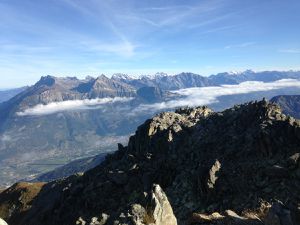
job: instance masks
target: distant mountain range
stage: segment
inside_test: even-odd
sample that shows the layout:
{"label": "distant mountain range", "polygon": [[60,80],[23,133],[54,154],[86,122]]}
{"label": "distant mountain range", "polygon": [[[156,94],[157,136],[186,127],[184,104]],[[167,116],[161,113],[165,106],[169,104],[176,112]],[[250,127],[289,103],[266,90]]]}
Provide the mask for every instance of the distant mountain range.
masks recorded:
{"label": "distant mountain range", "polygon": [[[88,77],[82,80],[73,77],[59,78],[51,76],[44,76],[34,85],[25,89],[9,100],[0,104],[0,178],[3,186],[25,177],[35,178],[38,174],[48,171],[73,160],[91,156],[115,150],[118,142],[125,144],[129,136],[141,122],[161,111],[176,108],[197,100],[195,104],[210,104],[213,109],[220,110],[250,100],[260,99],[264,97],[269,98],[282,94],[300,94],[300,86],[288,86],[284,83],[276,83],[276,89],[269,85],[264,88],[255,89],[249,92],[249,87],[258,86],[262,83],[242,84],[247,81],[274,82],[283,79],[300,79],[300,71],[279,72],[275,71],[260,72],[246,71],[239,73],[224,73],[206,77],[191,73],[182,73],[172,76],[161,73],[151,76],[143,76],[135,78],[122,74],[117,74],[109,78],[103,75],[96,78]],[[196,90],[198,94],[188,97]],[[290,80],[289,85],[295,83]]]}

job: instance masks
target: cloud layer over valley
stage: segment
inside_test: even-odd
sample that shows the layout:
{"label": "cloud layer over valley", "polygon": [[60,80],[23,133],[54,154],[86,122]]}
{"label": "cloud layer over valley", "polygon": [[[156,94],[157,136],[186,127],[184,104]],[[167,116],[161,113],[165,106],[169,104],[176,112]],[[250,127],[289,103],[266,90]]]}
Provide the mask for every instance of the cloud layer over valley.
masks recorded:
{"label": "cloud layer over valley", "polygon": [[22,112],[17,112],[18,117],[19,116],[36,116],[52,114],[59,112],[66,111],[83,110],[92,109],[96,109],[106,104],[125,102],[131,101],[133,98],[120,97],[117,97],[113,98],[99,98],[93,99],[77,100],[73,100],[58,102],[53,102],[46,105],[37,105],[31,108],[29,108]]}
{"label": "cloud layer over valley", "polygon": [[[256,92],[264,92],[288,88],[300,88],[300,80],[290,79],[285,79],[272,82],[249,81],[241,83],[237,85],[226,85],[206,87],[189,88],[172,91],[172,93],[178,96],[174,99],[151,104],[139,104],[134,108],[115,105],[115,111],[120,111],[123,115],[134,116],[143,113],[155,113],[164,110],[177,108],[178,107],[208,105],[219,102],[218,98],[224,96],[255,93]],[[59,102],[55,102],[45,105],[39,105],[29,108],[22,112],[17,112],[17,116],[39,116],[57,113],[57,112],[70,111],[96,109],[101,108],[113,103],[122,103],[131,101],[134,98],[126,98],[116,97],[114,98],[103,98],[80,100],[76,100]]]}
{"label": "cloud layer over valley", "polygon": [[148,104],[143,104],[136,108],[133,113],[156,111],[175,108],[180,107],[190,106],[191,107],[195,106],[208,105],[218,102],[218,98],[222,96],[245,94],[257,92],[265,92],[269,91],[282,89],[287,88],[300,88],[300,80],[290,79],[284,79],[273,82],[269,82],[249,81],[241,83],[237,85],[226,85],[206,87],[193,88],[181,89],[172,92],[181,96],[179,99],[161,102],[162,103]]}

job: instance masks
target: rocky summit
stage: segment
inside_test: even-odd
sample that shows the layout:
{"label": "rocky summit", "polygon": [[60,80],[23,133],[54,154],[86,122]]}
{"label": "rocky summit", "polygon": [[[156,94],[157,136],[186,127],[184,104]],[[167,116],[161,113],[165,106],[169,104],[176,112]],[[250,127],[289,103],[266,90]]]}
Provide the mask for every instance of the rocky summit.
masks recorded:
{"label": "rocky summit", "polygon": [[118,151],[107,156],[101,164],[83,174],[76,174],[65,179],[54,181],[46,184],[42,183],[33,184],[23,183],[14,185],[0,194],[0,216],[11,225],[34,225],[79,224],[83,225],[126,224],[142,225],[149,224],[163,225],[188,224],[236,224],[295,225],[300,224],[300,121],[282,113],[280,107],[264,100],[235,106],[222,112],[214,112],[206,107],[184,108],[171,112],[162,113],[147,121],[138,128],[126,147],[119,145]]}

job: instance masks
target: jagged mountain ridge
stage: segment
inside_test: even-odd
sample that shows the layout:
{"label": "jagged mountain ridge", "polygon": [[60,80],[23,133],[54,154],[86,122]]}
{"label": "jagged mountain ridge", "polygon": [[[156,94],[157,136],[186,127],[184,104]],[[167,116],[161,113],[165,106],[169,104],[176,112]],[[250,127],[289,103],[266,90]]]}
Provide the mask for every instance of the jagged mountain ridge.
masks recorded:
{"label": "jagged mountain ridge", "polygon": [[[299,195],[299,168],[300,121],[294,119],[283,114],[278,106],[264,100],[236,106],[222,112],[216,113],[205,107],[201,107],[193,109],[181,109],[174,112],[162,113],[147,121],[137,129],[135,135],[130,138],[128,146],[124,147],[120,146],[117,152],[107,156],[102,164],[82,175],[75,175],[63,180],[54,181],[43,186],[32,203],[27,202],[26,208],[21,215],[19,209],[24,207],[21,202],[14,208],[5,200],[19,190],[12,188],[0,194],[0,200],[1,216],[13,225],[24,224],[76,224],[82,224],[84,220],[89,224],[96,219],[99,223],[105,213],[106,224],[133,224],[135,217],[132,207],[138,205],[147,209],[144,193],[149,193],[153,183],[159,184],[165,191],[179,224],[198,223],[202,217],[199,213],[223,212],[228,209],[233,210],[241,215],[249,216],[250,212],[254,213],[264,204],[271,204],[276,200],[283,202],[294,224],[299,224],[300,213],[298,206],[300,202]],[[252,219],[240,219],[245,224],[264,224],[264,214],[256,214]],[[10,208],[11,216],[5,213]]]}
{"label": "jagged mountain ridge", "polygon": [[[284,113],[298,119],[300,118],[300,96],[298,95],[280,95],[282,96],[277,96],[273,97],[270,101],[279,105]],[[44,175],[38,176],[40,177],[36,180],[43,181],[49,181],[54,180],[54,176],[57,180],[57,178],[61,177],[66,177],[66,173],[64,172],[63,171],[64,167],[62,167],[52,172],[53,171],[51,171]],[[81,166],[80,165],[76,166],[76,161],[71,163],[71,165],[67,165],[65,166],[69,166],[74,169],[72,170],[78,172],[82,172],[86,170],[78,169],[75,167],[81,168]],[[95,160],[96,162],[98,158],[104,157],[101,155],[97,156],[96,156]],[[91,168],[97,165],[93,164],[90,168]],[[71,175],[71,173],[67,173],[67,175]],[[73,170],[76,168],[78,170]]]}
{"label": "jagged mountain ridge", "polygon": [[170,76],[163,74],[156,75],[152,77],[144,76],[140,78],[133,78],[128,75],[115,75],[109,78],[104,75],[102,75],[96,78],[88,77],[84,80],[80,80],[75,77],[57,78],[59,77],[47,76],[43,77],[33,86],[24,92],[12,99],[12,103],[21,102],[21,109],[39,104],[46,104],[51,102],[68,100],[85,99],[109,97],[124,97],[136,96],[136,91],[142,87],[153,87],[158,88],[163,91],[194,87],[198,87],[211,86],[225,84],[237,84],[246,81],[262,81],[266,82],[284,79],[298,79],[300,76],[300,72],[294,71],[281,72],[277,71],[254,72],[249,70],[247,71],[235,74],[229,73],[222,73],[206,77],[192,73],[181,73],[176,75]]}
{"label": "jagged mountain ridge", "polygon": [[[25,116],[18,116],[17,113],[40,104],[44,105],[49,103],[76,100],[100,98],[129,97],[136,97],[136,102],[148,102],[143,96],[139,97],[136,90],[129,85],[103,76],[81,80],[73,77],[61,78],[50,76],[44,76],[36,84],[28,88],[8,101],[0,104],[0,164],[1,170],[0,174],[1,182],[1,187],[19,179],[23,179],[27,176],[45,172],[45,169],[64,164],[78,158],[88,157],[105,152],[113,150],[117,142],[123,142],[136,126],[139,121],[147,118],[147,115],[130,119],[122,117],[119,111],[114,110],[116,104],[112,104],[92,110],[69,111],[48,115],[35,116],[31,117]],[[129,107],[131,103],[124,103],[120,102],[117,107]],[[155,94],[153,89],[145,90],[151,97]],[[165,97],[168,93],[161,93],[161,91],[155,88],[162,95],[157,98]],[[32,166],[29,164],[40,165],[42,166]]]}
{"label": "jagged mountain ridge", "polygon": [[269,82],[282,79],[298,79],[299,75],[299,71],[287,71],[283,72],[277,71],[268,71],[256,72],[251,70],[247,70],[243,72],[239,72],[229,73],[231,72],[220,73],[216,75],[213,75],[209,77],[211,81],[212,82],[216,85],[225,84],[236,84],[247,81],[258,81]]}
{"label": "jagged mountain ridge", "polygon": [[182,88],[196,87],[213,86],[221,85],[226,84],[238,84],[247,81],[256,81],[269,82],[278,80],[283,79],[299,79],[300,73],[299,71],[269,71],[255,72],[251,70],[247,70],[243,72],[226,72],[208,76],[202,76],[198,74],[191,73],[185,72],[178,74],[173,75],[169,75],[164,73],[159,73],[152,76],[143,76],[136,78],[136,77],[124,74],[119,74],[112,76],[112,79],[118,80],[129,84],[137,88],[145,86],[155,86],[160,88],[164,90],[174,90]]}
{"label": "jagged mountain ridge", "polygon": [[[153,116],[156,112],[146,110],[138,114],[134,110],[136,106],[147,104],[162,103],[169,100],[178,100],[177,96],[170,92],[179,88],[198,87],[216,85],[211,77],[205,77],[191,73],[183,73],[173,76],[168,76],[163,73],[152,76],[144,76],[140,78],[132,78],[124,74],[108,78],[103,75],[96,78],[88,77],[84,80],[80,80],[74,77],[59,78],[51,76],[42,77],[37,83],[6,102],[0,104],[0,164],[1,170],[0,175],[1,181],[0,185],[10,184],[29,175],[35,176],[57,166],[70,162],[75,159],[93,156],[109,149],[113,150],[117,142],[121,142],[135,130],[136,126],[146,119]],[[92,110],[68,110],[47,115],[29,116],[18,116],[17,112],[22,112],[37,105],[71,100],[94,99],[105,97],[133,97],[132,101],[116,103],[99,107]],[[259,98],[263,96],[268,97],[281,93],[290,94],[287,92],[276,92],[258,93],[254,95],[224,96],[215,104],[211,106],[220,111],[234,104]],[[245,73],[227,75],[235,78],[243,77],[237,81],[241,82],[245,79],[255,79],[251,76],[262,76],[272,80],[277,79],[279,73],[281,78],[300,77],[298,72],[276,72],[256,73],[247,71],[248,75],[244,77]],[[41,165],[33,168],[30,164]],[[45,167],[41,164],[54,166]],[[290,93],[296,93],[297,89]],[[127,112],[125,116],[123,111]]]}

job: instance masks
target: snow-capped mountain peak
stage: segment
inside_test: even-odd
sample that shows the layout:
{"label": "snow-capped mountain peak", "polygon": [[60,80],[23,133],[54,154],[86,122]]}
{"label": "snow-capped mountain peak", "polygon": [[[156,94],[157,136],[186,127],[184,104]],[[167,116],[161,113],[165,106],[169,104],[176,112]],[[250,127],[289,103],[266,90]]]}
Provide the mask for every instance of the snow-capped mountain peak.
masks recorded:
{"label": "snow-capped mountain peak", "polygon": [[117,73],[112,75],[112,79],[125,80],[130,80],[134,79],[130,76],[126,74],[121,73]]}

